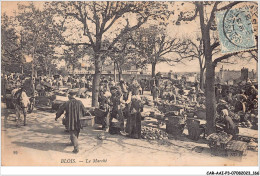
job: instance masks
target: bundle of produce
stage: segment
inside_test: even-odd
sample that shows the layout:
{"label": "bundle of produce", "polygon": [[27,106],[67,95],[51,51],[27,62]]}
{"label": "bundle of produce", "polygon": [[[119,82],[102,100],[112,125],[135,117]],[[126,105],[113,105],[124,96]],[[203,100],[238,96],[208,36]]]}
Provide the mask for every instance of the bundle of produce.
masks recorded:
{"label": "bundle of produce", "polygon": [[149,105],[149,101],[147,97],[143,96],[141,98],[143,103],[145,104],[143,105]]}
{"label": "bundle of produce", "polygon": [[247,121],[239,123],[238,127],[239,126],[240,127],[247,128],[251,128],[252,126],[251,122],[247,120]]}
{"label": "bundle of produce", "polygon": [[246,136],[237,136],[237,140],[238,140],[249,143],[250,142],[256,142],[257,143],[258,142],[257,138],[250,137]]}
{"label": "bundle of produce", "polygon": [[253,141],[252,141],[247,144],[247,148],[248,150],[252,150],[257,152],[258,150],[258,143],[257,143]]}
{"label": "bundle of produce", "polygon": [[156,108],[154,108],[152,112],[151,110],[149,116],[152,117],[160,116],[164,114],[160,113],[162,112],[160,111]]}
{"label": "bundle of produce", "polygon": [[154,140],[163,140],[168,139],[168,135],[165,131],[164,133],[163,131],[156,128],[148,127],[142,127],[141,132],[141,136],[143,139]]}
{"label": "bundle of produce", "polygon": [[240,120],[240,116],[238,114],[234,113],[231,111],[229,111],[229,115],[232,119],[234,122],[239,122]]}
{"label": "bundle of produce", "polygon": [[170,112],[165,113],[165,117],[176,116],[180,115],[179,114],[179,111],[168,111]]}
{"label": "bundle of produce", "polygon": [[209,145],[211,148],[222,147],[220,148],[225,148],[225,145],[231,140],[233,136],[222,131],[222,132],[217,133],[213,133],[211,134],[206,138],[209,142],[208,146]]}

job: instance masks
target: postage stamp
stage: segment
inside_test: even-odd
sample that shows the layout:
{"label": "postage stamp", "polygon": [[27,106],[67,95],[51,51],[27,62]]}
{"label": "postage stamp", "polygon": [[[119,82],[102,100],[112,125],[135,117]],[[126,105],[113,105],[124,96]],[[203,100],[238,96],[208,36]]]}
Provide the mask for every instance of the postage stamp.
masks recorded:
{"label": "postage stamp", "polygon": [[223,54],[255,49],[256,45],[251,18],[251,16],[250,12],[248,8],[239,8],[237,9],[232,9],[216,13],[216,17],[219,36],[219,38],[221,45],[221,51]]}

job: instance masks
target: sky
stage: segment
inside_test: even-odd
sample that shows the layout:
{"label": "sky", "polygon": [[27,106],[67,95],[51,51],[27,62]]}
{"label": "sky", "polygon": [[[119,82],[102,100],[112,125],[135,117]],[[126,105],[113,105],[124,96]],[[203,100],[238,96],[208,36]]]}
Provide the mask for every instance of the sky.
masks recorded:
{"label": "sky", "polygon": [[[170,37],[175,38],[173,37],[186,38],[193,38],[199,35],[200,35],[199,23],[198,18],[194,21],[190,22],[184,22],[177,26],[172,23],[167,27],[167,32]],[[199,64],[198,60],[194,60],[192,61],[187,61],[183,63],[179,63],[174,65],[176,66],[171,66],[166,63],[159,63],[156,68],[156,71],[165,72],[171,71],[176,72],[199,72]],[[216,71],[218,71],[222,66],[223,65],[224,69],[235,70],[239,70],[243,67],[246,67],[250,69],[248,70],[256,69],[257,67],[257,62],[256,62],[252,59],[250,62],[239,59],[238,63],[235,64],[218,64]],[[17,1],[2,1],[1,4],[1,8],[2,14],[5,13],[8,15],[14,15],[14,11],[18,10],[17,9]],[[173,7],[173,10],[177,11],[190,9],[189,10],[193,9],[193,5],[191,4],[187,6],[181,6],[182,2],[176,2],[176,6]],[[37,7],[42,7],[40,6],[44,3],[42,2],[33,2],[35,3]],[[173,53],[168,55],[168,57],[173,57],[177,54]],[[19,3],[27,4],[28,2],[19,1]],[[148,71],[151,71],[151,66],[148,66]],[[170,20],[174,21],[175,16]],[[28,56],[27,60],[30,60],[29,56]]]}

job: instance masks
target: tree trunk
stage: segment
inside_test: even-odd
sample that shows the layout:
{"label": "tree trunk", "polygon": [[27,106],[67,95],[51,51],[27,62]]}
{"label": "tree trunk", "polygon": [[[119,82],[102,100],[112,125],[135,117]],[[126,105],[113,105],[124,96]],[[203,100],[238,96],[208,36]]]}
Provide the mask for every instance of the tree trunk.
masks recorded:
{"label": "tree trunk", "polygon": [[215,68],[212,64],[212,60],[209,60],[207,64],[206,65],[206,91],[205,89],[206,97],[206,120],[207,122],[206,127],[206,131],[208,135],[215,132],[216,130],[215,124],[216,116],[216,110],[215,91]]}
{"label": "tree trunk", "polygon": [[101,73],[101,59],[99,55],[100,54],[95,54],[95,72],[93,80],[92,95],[92,107],[98,107],[98,100],[99,88]]}
{"label": "tree trunk", "polygon": [[5,78],[6,74],[6,70],[4,65],[3,68],[3,72],[2,70],[3,76],[3,80],[2,78],[3,82],[2,81],[3,85],[3,89],[2,92],[3,96],[3,100],[6,101],[6,79]]}
{"label": "tree trunk", "polygon": [[208,135],[215,132],[216,131],[215,122],[216,109],[215,94],[215,68],[212,63],[212,52],[210,42],[210,29],[209,27],[205,25],[204,20],[205,22],[204,15],[204,9],[202,2],[197,2],[197,7],[199,12],[200,20],[201,33],[202,35],[204,52],[205,56],[206,68],[206,78],[205,82],[206,86],[205,88],[206,104],[206,132]]}
{"label": "tree trunk", "polygon": [[204,70],[202,69],[200,69],[200,89],[203,90],[204,90]]}
{"label": "tree trunk", "polygon": [[114,78],[115,84],[117,82],[116,79],[116,62],[114,62]]}
{"label": "tree trunk", "polygon": [[120,68],[118,63],[116,62],[115,62],[117,66],[118,73],[119,83],[122,78],[122,69]]}
{"label": "tree trunk", "polygon": [[155,73],[156,63],[157,62],[152,63],[152,77],[155,77]]}
{"label": "tree trunk", "polygon": [[[31,79],[32,83],[31,81],[32,87],[32,97],[35,97],[35,77],[34,73],[35,75],[34,62],[34,57],[31,58],[33,58],[32,63],[32,73],[31,77],[32,75],[32,81]],[[33,99],[34,101],[35,101],[35,99]],[[33,104],[34,103],[36,102],[33,102]]]}
{"label": "tree trunk", "polygon": [[122,69],[119,68],[119,73],[118,71],[119,79],[120,81],[122,78]]}

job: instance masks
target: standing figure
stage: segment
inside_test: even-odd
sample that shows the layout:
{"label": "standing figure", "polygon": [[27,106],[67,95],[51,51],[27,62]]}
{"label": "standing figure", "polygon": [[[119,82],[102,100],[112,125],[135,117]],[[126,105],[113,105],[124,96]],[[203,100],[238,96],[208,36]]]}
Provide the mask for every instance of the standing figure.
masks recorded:
{"label": "standing figure", "polygon": [[[111,100],[112,106],[110,122],[109,132],[112,134],[114,134],[120,132],[122,134],[126,133],[125,132],[124,127],[124,118],[121,104],[122,98],[122,94],[119,87],[111,87],[110,92],[111,90]],[[111,123],[113,119],[116,119],[119,123],[119,128],[116,128],[120,131],[116,131],[112,130],[114,129],[111,125]]]}
{"label": "standing figure", "polygon": [[143,106],[140,95],[134,95],[131,97],[130,112],[129,116],[127,120],[127,125],[128,133],[129,137],[133,138],[138,139],[141,137],[141,113],[143,110]]}
{"label": "standing figure", "polygon": [[111,93],[107,90],[106,86],[101,86],[100,89],[99,98],[98,96],[99,105],[99,109],[103,110],[104,112],[105,110],[105,115],[103,120],[102,118],[102,129],[107,132],[108,132],[109,127],[110,115],[110,105],[113,105],[110,102]]}
{"label": "standing figure", "polygon": [[152,92],[153,100],[155,103],[156,106],[157,104],[159,92],[159,88],[154,84],[152,88]]}
{"label": "standing figure", "polygon": [[144,93],[145,85],[145,80],[143,79],[140,80],[141,91],[141,95],[145,94]]}
{"label": "standing figure", "polygon": [[78,136],[79,138],[80,129],[82,128],[81,124],[80,119],[84,116],[85,110],[84,106],[80,100],[76,100],[75,97],[75,96],[77,92],[72,92],[72,90],[69,94],[68,99],[69,97],[69,101],[65,102],[57,111],[55,120],[57,121],[57,120],[64,112],[65,110],[65,126],[67,126],[70,134],[70,137],[71,143],[74,147],[73,153],[78,153],[79,151]]}

